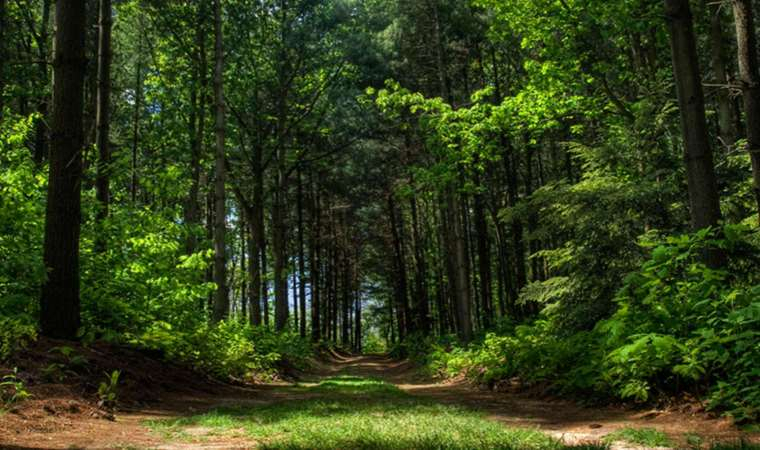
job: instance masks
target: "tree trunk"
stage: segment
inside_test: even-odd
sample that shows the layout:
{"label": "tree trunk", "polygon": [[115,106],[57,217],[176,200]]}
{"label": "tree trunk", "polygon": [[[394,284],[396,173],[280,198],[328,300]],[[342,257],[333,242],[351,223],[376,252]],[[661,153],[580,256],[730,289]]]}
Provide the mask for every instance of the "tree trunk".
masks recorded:
{"label": "tree trunk", "polygon": [[299,167],[298,172],[297,199],[298,243],[298,270],[299,288],[298,293],[300,314],[299,331],[302,338],[306,338],[306,282],[304,236],[303,203],[303,183],[301,170]]}
{"label": "tree trunk", "polygon": [[446,208],[448,215],[448,224],[451,230],[450,235],[452,239],[452,253],[448,257],[453,259],[454,282],[453,286],[454,294],[453,298],[456,314],[457,331],[461,340],[466,343],[471,341],[473,334],[471,314],[471,305],[469,279],[467,268],[467,253],[465,243],[464,228],[456,201],[453,187],[449,186],[446,190]]}
{"label": "tree trunk", "polygon": [[[278,186],[275,191],[275,198],[272,215],[272,237],[274,264],[275,313],[275,327],[276,331],[281,331],[286,328],[289,315],[288,297],[287,290],[287,281],[285,271],[287,262],[286,251],[286,243],[285,206],[282,196],[285,195],[283,184],[278,180]],[[279,174],[277,179],[282,179],[283,174]]]}
{"label": "tree trunk", "polygon": [[141,107],[143,82],[142,77],[142,69],[141,60],[138,55],[138,60],[136,66],[135,95],[134,102],[132,132],[132,143],[130,192],[132,205],[136,204],[137,195],[138,173],[138,155],[140,127],[139,129]]}
{"label": "tree trunk", "polygon": [[707,0],[702,1],[710,17],[710,30],[709,34],[711,67],[715,84],[722,85],[717,94],[717,111],[719,134],[725,146],[733,146],[737,139],[737,133],[733,108],[728,85],[728,74],[722,18],[722,5],[718,3],[711,3]]}
{"label": "tree trunk", "polygon": [[81,214],[81,194],[82,154],[84,141],[83,126],[85,60],[86,0],[70,0],[56,3],[56,24],[53,99],[52,133],[44,244],[44,260],[48,276],[42,288],[40,307],[40,323],[43,334],[52,338],[75,339],[80,325],[79,245]]}
{"label": "tree trunk", "polygon": [[[350,340],[351,335],[350,316],[350,306],[352,302],[351,289],[351,265],[349,253],[347,248],[347,237],[345,238],[342,261],[342,277],[341,281],[342,295],[341,294],[342,300],[341,305],[342,309],[341,328],[341,343],[345,349],[351,349]],[[345,228],[343,231],[344,235],[347,234]]]}
{"label": "tree trunk", "polygon": [[354,339],[354,353],[361,353],[362,349],[362,322],[361,324],[362,316],[362,307],[361,296],[359,292],[355,293],[354,321],[355,336]]}
{"label": "tree trunk", "polygon": [[260,257],[259,250],[259,239],[257,227],[255,223],[256,219],[255,214],[251,208],[247,208],[247,222],[250,235],[248,241],[248,255],[249,261],[248,266],[250,286],[248,292],[249,299],[250,321],[251,325],[256,326],[261,326],[261,305],[260,301],[261,287]]}
{"label": "tree trunk", "polygon": [[760,221],[760,74],[758,70],[757,43],[751,0],[733,0],[733,7],[735,19],[738,53],[739,72],[742,87],[747,129],[747,149],[750,155],[752,166],[753,187],[758,210],[758,217]]}
{"label": "tree trunk", "polygon": [[226,177],[225,154],[225,105],[223,87],[223,63],[224,65],[222,26],[222,11],[221,0],[214,0],[215,34],[215,64],[214,87],[216,111],[215,131],[216,137],[216,153],[214,190],[215,194],[214,241],[215,256],[214,261],[214,281],[217,287],[214,302],[213,320],[217,322],[227,319],[229,312],[229,299],[226,281],[226,249],[225,245],[226,221],[225,188]]}
{"label": "tree trunk", "polygon": [[312,227],[310,235],[310,248],[309,263],[311,287],[311,338],[312,342],[318,342],[321,338],[321,323],[320,319],[321,303],[320,272],[321,256],[319,237],[320,229],[320,218],[321,214],[320,207],[319,190],[315,188],[313,196],[312,215]]}
{"label": "tree trunk", "polygon": [[390,223],[392,242],[394,254],[396,279],[394,285],[395,290],[394,295],[395,298],[399,340],[404,340],[410,327],[407,322],[409,319],[407,293],[407,278],[405,261],[403,249],[403,244],[399,229],[403,227],[403,223],[399,224],[400,219],[397,214],[397,210],[394,199],[394,195],[392,192],[388,194],[388,208]]}
{"label": "tree trunk", "polygon": [[[50,20],[51,0],[43,0],[41,21],[37,39],[39,64],[38,64],[40,83],[46,86],[49,82],[48,62],[49,58],[48,49],[48,41]],[[49,106],[49,99],[47,94],[44,92],[37,104],[37,113],[40,115],[35,124],[35,144],[34,148],[35,152],[34,157],[36,163],[41,164],[48,155],[48,138],[49,132],[47,123]]]}
{"label": "tree trunk", "polygon": [[410,203],[412,218],[412,224],[414,253],[416,266],[415,285],[415,324],[414,328],[427,336],[430,331],[430,316],[429,297],[427,281],[427,265],[425,255],[425,245],[420,228],[417,199],[416,195],[412,195],[410,199]]}
{"label": "tree trunk", "polygon": [[96,197],[98,202],[97,221],[101,227],[96,240],[96,250],[102,252],[106,250],[106,238],[107,234],[102,227],[109,214],[110,190],[111,151],[110,146],[110,105],[112,48],[111,50],[112,16],[111,0],[99,0],[98,73],[98,83],[96,121],[96,142],[99,157],[97,166],[96,189]]}
{"label": "tree trunk", "polygon": [[[480,301],[482,306],[483,318],[483,324],[485,328],[489,328],[493,322],[492,280],[491,267],[491,258],[490,243],[488,233],[488,228],[486,220],[483,193],[478,191],[474,198],[474,223],[477,240],[478,268],[480,281]],[[475,182],[478,187],[481,187],[481,182],[480,175],[476,173]]]}
{"label": "tree trunk", "polygon": [[[511,228],[515,283],[514,288],[509,291],[511,295],[510,302],[513,306],[516,304],[519,293],[527,283],[524,237],[524,229],[522,221],[519,217],[513,217],[512,220]],[[518,159],[515,150],[511,147],[506,139],[503,140],[505,153],[503,157],[507,181],[507,203],[509,207],[514,208],[517,204],[519,200],[518,183]],[[516,309],[513,313],[517,313]]]}
{"label": "tree trunk", "polygon": [[705,115],[704,101],[694,35],[691,10],[688,0],[665,0],[665,10],[669,28],[674,72],[678,96],[684,144],[684,156],[687,172],[692,228],[696,230],[717,225],[720,218],[720,211],[716,177],[714,171],[712,150],[709,143]]}
{"label": "tree trunk", "polygon": [[[241,282],[240,303],[243,322],[247,319],[247,290],[248,286],[246,257],[247,245],[246,233],[247,227],[245,216],[240,217],[239,227],[240,239],[240,257],[241,275],[242,273]],[[240,210],[244,207],[241,205]]]}
{"label": "tree trunk", "polygon": [[186,254],[193,254],[197,246],[197,235],[192,228],[200,223],[200,214],[199,193],[202,155],[203,151],[203,142],[205,134],[206,110],[206,95],[208,84],[207,69],[205,19],[205,2],[200,2],[196,26],[196,39],[197,65],[193,74],[191,93],[189,127],[191,160],[190,164],[191,174],[191,184],[185,208],[185,224],[190,226],[186,242]]}

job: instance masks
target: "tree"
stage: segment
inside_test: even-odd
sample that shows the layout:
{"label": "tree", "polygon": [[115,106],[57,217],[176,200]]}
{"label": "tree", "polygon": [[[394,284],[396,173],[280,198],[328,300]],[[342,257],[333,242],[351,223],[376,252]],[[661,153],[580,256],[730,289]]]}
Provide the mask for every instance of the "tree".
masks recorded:
{"label": "tree", "polygon": [[721,216],[716,176],[714,169],[712,150],[710,145],[705,115],[704,99],[695,41],[691,9],[688,0],[665,0],[665,11],[669,29],[672,54],[672,60],[680,109],[682,133],[684,142],[684,159],[686,166],[692,227],[696,230],[716,226]]}
{"label": "tree", "polygon": [[758,218],[760,224],[760,74],[758,64],[756,33],[751,0],[733,0],[733,9],[735,18],[739,69],[740,80],[742,89],[747,128],[747,150],[750,156],[752,166],[753,188],[757,205]]}
{"label": "tree", "polygon": [[85,37],[86,15],[85,0],[72,0],[56,3],[56,24],[54,68],[53,105],[50,164],[45,225],[44,260],[48,273],[47,279],[43,285],[40,304],[40,322],[43,334],[54,338],[75,339],[80,325],[79,248],[81,213],[81,194],[82,154],[84,141],[83,126],[85,59]]}
{"label": "tree", "polygon": [[214,88],[216,111],[216,123],[215,127],[216,141],[216,152],[214,190],[215,219],[214,228],[214,281],[217,287],[214,299],[214,306],[213,317],[215,321],[225,320],[229,313],[229,301],[226,276],[226,246],[225,242],[226,226],[226,198],[225,194],[226,172],[225,137],[225,105],[223,85],[224,65],[222,26],[222,11],[221,0],[214,0],[215,44],[215,63]]}
{"label": "tree", "polygon": [[[110,190],[111,153],[110,144],[110,105],[111,83],[111,64],[112,58],[111,51],[112,17],[111,0],[100,0],[99,5],[98,71],[98,83],[96,121],[96,143],[99,156],[97,168],[96,189],[96,196],[99,203],[98,220],[101,224],[109,216]],[[100,233],[98,243],[98,249],[103,251],[106,245],[105,238],[105,233]]]}

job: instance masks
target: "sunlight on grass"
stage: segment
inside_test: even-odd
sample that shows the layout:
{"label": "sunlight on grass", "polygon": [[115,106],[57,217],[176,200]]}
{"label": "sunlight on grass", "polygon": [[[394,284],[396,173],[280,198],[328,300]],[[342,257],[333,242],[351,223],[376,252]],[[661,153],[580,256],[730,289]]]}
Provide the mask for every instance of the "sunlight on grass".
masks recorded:
{"label": "sunlight on grass", "polygon": [[618,441],[624,441],[649,447],[669,447],[673,445],[671,439],[664,433],[658,430],[651,428],[623,428],[605,436],[604,440],[607,442]]}
{"label": "sunlight on grass", "polygon": [[[184,431],[193,427],[209,428],[216,433],[238,434],[243,430],[246,435],[260,444],[260,448],[273,450],[326,449],[446,449],[454,450],[476,449],[562,449],[567,448],[554,439],[534,430],[510,429],[484,418],[482,414],[457,407],[437,404],[410,396],[392,385],[380,381],[355,377],[339,377],[326,380],[318,385],[302,389],[311,395],[318,394],[315,398],[293,400],[265,406],[220,408],[194,417],[148,423],[153,429],[170,438],[181,438]],[[592,445],[578,448],[599,449],[606,445]]]}

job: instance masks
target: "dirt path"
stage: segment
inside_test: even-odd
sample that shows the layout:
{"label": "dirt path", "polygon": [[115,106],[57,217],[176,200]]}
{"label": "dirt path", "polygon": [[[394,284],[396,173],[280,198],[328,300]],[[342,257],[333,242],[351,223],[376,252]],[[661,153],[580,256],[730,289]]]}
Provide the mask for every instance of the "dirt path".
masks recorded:
{"label": "dirt path", "polygon": [[[336,357],[332,362],[316,362],[314,371],[304,378],[304,382],[317,382],[324,378],[343,374],[377,378],[392,383],[412,395],[428,398],[441,403],[458,405],[486,412],[490,418],[512,427],[538,428],[567,442],[596,441],[614,430],[626,427],[651,427],[665,432],[677,440],[688,432],[698,432],[706,441],[739,437],[738,432],[727,421],[687,415],[681,413],[656,411],[636,412],[614,408],[587,408],[570,402],[532,398],[517,394],[482,391],[461,383],[441,384],[419,377],[409,363],[378,356]],[[189,449],[216,449],[251,448],[256,444],[243,438],[216,437],[211,436],[202,443],[170,443],[144,426],[144,421],[188,416],[227,405],[250,406],[303,399],[305,394],[287,388],[286,383],[246,388],[225,388],[213,394],[176,396],[162,399],[154,407],[117,412],[116,421],[80,415],[72,419],[63,414],[44,412],[22,418],[12,412],[0,417],[0,449],[17,450],[46,449],[135,449],[154,448],[166,450]],[[617,445],[616,449],[633,448]],[[2,426],[12,422],[12,427]]]}
{"label": "dirt path", "polygon": [[[653,428],[664,432],[677,441],[682,441],[687,433],[696,433],[706,442],[732,440],[751,437],[739,432],[728,419],[714,419],[701,415],[689,415],[681,412],[652,410],[642,411],[611,407],[585,407],[573,402],[554,399],[539,399],[523,394],[481,390],[462,382],[454,383],[437,383],[415,376],[408,363],[377,356],[343,358],[335,367],[327,367],[327,374],[340,372],[378,378],[395,384],[400,388],[413,395],[430,398],[442,403],[460,405],[487,412],[488,417],[512,427],[537,428],[570,444],[601,440],[605,435],[623,428]],[[616,443],[615,449],[634,448]],[[752,440],[756,440],[758,436],[752,436]]]}

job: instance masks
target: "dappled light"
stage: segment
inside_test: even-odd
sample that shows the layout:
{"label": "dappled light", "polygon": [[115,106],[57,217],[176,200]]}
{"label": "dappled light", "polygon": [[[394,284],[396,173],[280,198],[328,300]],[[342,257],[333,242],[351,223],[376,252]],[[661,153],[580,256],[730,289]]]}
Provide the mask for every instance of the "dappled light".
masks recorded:
{"label": "dappled light", "polygon": [[760,73],[756,0],[0,0],[0,449],[480,449],[757,450],[760,442]]}

